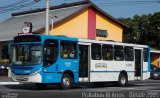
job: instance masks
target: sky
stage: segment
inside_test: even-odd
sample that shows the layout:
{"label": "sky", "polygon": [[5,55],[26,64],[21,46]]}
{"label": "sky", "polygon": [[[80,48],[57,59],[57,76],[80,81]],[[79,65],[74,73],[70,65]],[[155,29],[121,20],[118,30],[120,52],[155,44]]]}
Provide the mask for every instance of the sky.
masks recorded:
{"label": "sky", "polygon": [[[135,15],[152,14],[156,12],[160,12],[160,0],[90,0],[93,2],[99,7],[103,10],[110,14],[111,15],[116,18],[124,17],[125,18],[131,18]],[[33,9],[45,7],[45,4],[46,0],[41,0],[37,3],[34,4],[29,2],[35,1],[33,0],[0,0],[0,22],[3,21],[8,18],[11,17],[11,13],[25,11],[23,10],[28,10]],[[81,0],[50,0],[50,6],[57,5],[64,3],[76,2],[77,1],[83,1]],[[21,8],[22,7],[16,8],[14,6],[19,3],[16,2],[27,3],[28,3],[27,7]],[[12,10],[8,12],[8,11],[7,7],[12,9]],[[17,9],[15,10],[13,10],[13,9]],[[38,0],[34,0],[36,1]],[[8,6],[9,5],[11,6]]]}

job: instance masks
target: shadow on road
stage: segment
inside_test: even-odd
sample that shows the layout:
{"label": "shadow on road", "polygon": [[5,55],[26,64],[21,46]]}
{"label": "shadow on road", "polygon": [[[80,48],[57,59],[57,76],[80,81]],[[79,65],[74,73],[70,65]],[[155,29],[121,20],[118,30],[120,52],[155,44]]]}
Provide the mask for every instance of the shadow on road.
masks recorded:
{"label": "shadow on road", "polygon": [[[72,88],[71,89],[71,90],[75,89],[73,90],[79,89],[77,90],[86,89],[90,89],[99,88],[110,87],[114,87],[112,88],[117,87],[119,86],[115,86],[114,83],[107,83],[102,87],[103,86],[100,87],[94,86],[93,83],[80,83],[78,84],[74,84]],[[20,90],[36,90],[34,91],[38,90],[43,91],[39,89],[35,86],[37,85],[31,84],[21,84],[19,85],[5,85],[6,88]],[[59,90],[59,87],[56,85],[48,85],[47,88],[42,89],[44,90]],[[137,86],[135,84],[128,84],[127,87]]]}

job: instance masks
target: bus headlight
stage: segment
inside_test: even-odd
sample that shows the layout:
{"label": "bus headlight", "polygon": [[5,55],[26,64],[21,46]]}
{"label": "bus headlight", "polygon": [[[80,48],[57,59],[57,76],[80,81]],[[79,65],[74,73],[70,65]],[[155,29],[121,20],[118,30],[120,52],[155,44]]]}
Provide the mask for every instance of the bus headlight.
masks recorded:
{"label": "bus headlight", "polygon": [[41,67],[40,69],[37,70],[33,73],[29,75],[32,76],[33,76],[37,74],[41,71]]}

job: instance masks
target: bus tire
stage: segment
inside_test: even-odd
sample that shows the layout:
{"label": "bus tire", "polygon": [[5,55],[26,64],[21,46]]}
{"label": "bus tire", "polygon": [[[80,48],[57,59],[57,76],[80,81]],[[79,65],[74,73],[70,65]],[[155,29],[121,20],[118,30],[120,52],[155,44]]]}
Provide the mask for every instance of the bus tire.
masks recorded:
{"label": "bus tire", "polygon": [[105,86],[106,83],[104,82],[94,82],[94,84],[93,82],[94,86],[98,87],[102,87]]}
{"label": "bus tire", "polygon": [[42,83],[37,83],[35,84],[37,88],[41,89],[45,89],[47,86],[46,84]]}
{"label": "bus tire", "polygon": [[63,74],[61,82],[59,85],[60,89],[65,90],[70,89],[73,83],[73,81],[72,77],[68,74]]}
{"label": "bus tire", "polygon": [[121,87],[125,87],[128,83],[128,79],[126,74],[122,73],[121,73],[118,80],[118,85]]}

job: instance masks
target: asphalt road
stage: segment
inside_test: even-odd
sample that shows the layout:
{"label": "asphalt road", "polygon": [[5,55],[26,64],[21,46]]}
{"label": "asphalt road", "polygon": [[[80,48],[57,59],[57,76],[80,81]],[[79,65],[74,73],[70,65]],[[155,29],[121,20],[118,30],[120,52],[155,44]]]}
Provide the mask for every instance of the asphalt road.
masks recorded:
{"label": "asphalt road", "polygon": [[45,89],[43,90],[39,90],[35,85],[31,84],[12,85],[0,85],[0,98],[160,98],[160,80],[147,80],[143,81],[138,81],[130,82],[128,86],[126,87],[117,87],[112,84],[113,83],[108,83],[104,86],[106,87],[96,87],[91,83],[80,84],[76,85],[72,88],[69,90],[59,90],[57,86],[49,86]]}

